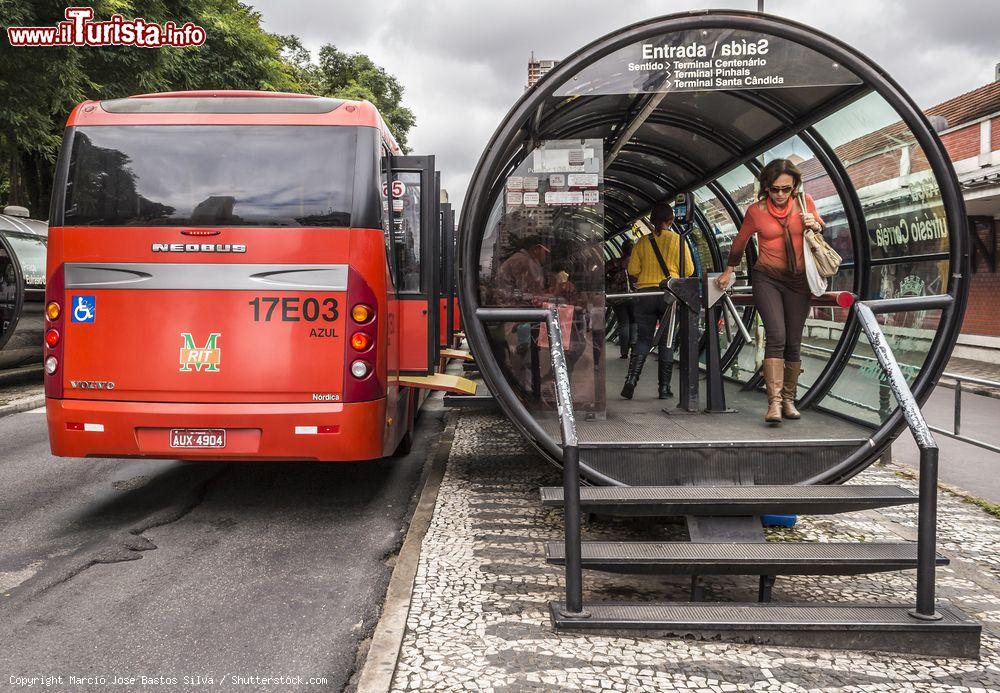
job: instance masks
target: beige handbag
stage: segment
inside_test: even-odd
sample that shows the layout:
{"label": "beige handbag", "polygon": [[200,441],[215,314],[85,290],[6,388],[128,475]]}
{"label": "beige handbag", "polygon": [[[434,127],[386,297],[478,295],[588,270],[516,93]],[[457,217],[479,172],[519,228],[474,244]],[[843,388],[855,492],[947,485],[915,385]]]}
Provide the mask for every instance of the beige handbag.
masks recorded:
{"label": "beige handbag", "polygon": [[[836,275],[842,262],[842,257],[831,247],[820,233],[807,228],[803,233],[804,240],[813,257],[818,272],[824,278],[829,278]],[[800,208],[803,212],[807,209],[805,203],[805,194],[800,192],[799,197]]]}

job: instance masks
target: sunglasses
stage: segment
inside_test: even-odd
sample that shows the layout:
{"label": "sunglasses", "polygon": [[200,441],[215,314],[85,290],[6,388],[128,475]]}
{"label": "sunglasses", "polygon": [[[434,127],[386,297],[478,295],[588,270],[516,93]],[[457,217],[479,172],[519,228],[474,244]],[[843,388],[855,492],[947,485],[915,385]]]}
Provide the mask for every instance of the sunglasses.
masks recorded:
{"label": "sunglasses", "polygon": [[794,190],[794,186],[770,186],[769,191],[776,194],[789,194]]}

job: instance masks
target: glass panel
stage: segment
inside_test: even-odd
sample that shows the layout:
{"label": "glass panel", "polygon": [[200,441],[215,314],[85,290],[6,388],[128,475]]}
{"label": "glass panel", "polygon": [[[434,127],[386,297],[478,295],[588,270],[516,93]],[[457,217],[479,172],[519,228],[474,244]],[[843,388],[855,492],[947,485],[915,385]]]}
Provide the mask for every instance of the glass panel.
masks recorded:
{"label": "glass panel", "polygon": [[[756,201],[756,179],[751,170],[744,166],[740,166],[718,178],[718,183],[725,189],[737,207],[741,214],[745,214],[747,208]],[[736,269],[738,274],[745,276],[749,270],[744,256]],[[740,225],[736,225],[733,238],[729,243],[730,248]],[[756,238],[752,238],[751,243],[756,248]]]}
{"label": "glass panel", "polygon": [[714,236],[724,263],[738,231],[738,227],[734,223],[732,218],[722,203],[706,186],[694,192],[695,202],[705,217],[709,225],[709,230]]}
{"label": "glass panel", "polygon": [[315,126],[136,126],[79,127],[74,136],[66,193],[65,224],[116,226],[350,226],[353,196],[357,134],[356,128]]}
{"label": "glass panel", "polygon": [[[826,407],[875,423],[883,422],[896,406],[895,400],[888,395],[888,388],[882,377],[867,339],[862,335],[847,368],[821,404]],[[909,384],[913,383],[922,369],[942,316],[941,310],[903,311],[877,315],[878,320]],[[875,298],[897,298],[947,293],[948,260],[937,262],[900,263],[871,268],[870,281]]]}
{"label": "glass panel", "polygon": [[[829,393],[821,402],[821,406],[862,420],[872,424],[879,424],[885,421],[898,406],[876,360],[866,337],[862,334],[856,347],[841,376]],[[937,333],[936,327],[941,317],[941,310],[915,312],[900,312],[877,316],[887,340],[908,382],[912,384],[923,367],[932,342]]]}
{"label": "glass panel", "polygon": [[878,94],[872,93],[818,123],[815,128],[835,149],[857,191],[865,213],[871,255],[872,259],[901,257],[948,251],[949,245],[947,225],[939,187],[928,165],[926,157],[911,132],[888,103]]}
{"label": "glass panel", "polygon": [[[949,269],[950,261],[946,258],[939,261],[907,262],[871,267],[870,280],[874,298],[885,299],[944,294],[948,292]],[[908,320],[917,320],[918,312],[907,312]],[[918,321],[913,324],[924,324]]]}
{"label": "glass panel", "polygon": [[421,172],[394,172],[394,250],[399,281],[397,289],[402,293],[421,293],[420,249],[421,235]]}
{"label": "glass panel", "polygon": [[[548,140],[532,152],[505,181],[501,197],[496,201],[485,231],[480,260],[480,303],[486,307],[558,308],[566,349],[575,408],[594,416],[603,416],[605,407],[604,374],[605,283],[603,140]],[[517,395],[532,411],[554,413],[554,394],[548,338],[539,325],[512,323],[488,326],[494,352]]]}
{"label": "glass panel", "polygon": [[643,40],[619,50],[584,69],[556,91],[557,96],[571,95],[640,93],[785,88],[799,86],[847,85],[862,83],[855,75],[828,58],[798,43],[757,32],[724,28],[712,28],[671,33]]}
{"label": "glass panel", "polygon": [[719,177],[718,181],[727,192],[740,211],[745,213],[746,209],[756,201],[756,187],[757,179],[751,170],[744,166],[740,166]]}

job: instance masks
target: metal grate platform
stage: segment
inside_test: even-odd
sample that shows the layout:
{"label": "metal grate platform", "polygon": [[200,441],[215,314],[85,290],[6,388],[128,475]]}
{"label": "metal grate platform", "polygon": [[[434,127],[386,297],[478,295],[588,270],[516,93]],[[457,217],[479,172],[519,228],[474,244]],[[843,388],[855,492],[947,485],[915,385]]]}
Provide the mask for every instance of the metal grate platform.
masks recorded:
{"label": "metal grate platform", "polygon": [[[620,542],[584,541],[581,549],[582,567],[606,572],[698,575],[719,574],[764,575],[848,575],[917,568],[917,543],[777,543]],[[546,542],[546,559],[550,564],[565,564],[565,546],[563,542]],[[948,559],[938,556],[937,565],[948,565]]]}
{"label": "metal grate platform", "polygon": [[[581,510],[602,514],[640,516],[671,516],[694,515],[732,516],[773,513],[786,514],[831,514],[915,503],[918,497],[905,489],[891,485],[838,485],[834,486],[665,486],[584,487],[580,490]],[[544,487],[539,490],[543,506],[558,507],[563,506],[563,487]]]}
{"label": "metal grate platform", "polygon": [[634,637],[639,629],[644,637],[694,637],[704,639],[722,639],[751,643],[862,650],[882,650],[931,656],[978,657],[982,626],[952,606],[939,607],[941,619],[937,621],[919,620],[909,615],[910,606],[853,604],[833,605],[794,604],[718,603],[628,604],[614,603],[589,603],[584,606],[590,618],[568,618],[562,615],[563,603],[550,603],[550,615],[557,630],[573,630],[621,635],[623,630]]}

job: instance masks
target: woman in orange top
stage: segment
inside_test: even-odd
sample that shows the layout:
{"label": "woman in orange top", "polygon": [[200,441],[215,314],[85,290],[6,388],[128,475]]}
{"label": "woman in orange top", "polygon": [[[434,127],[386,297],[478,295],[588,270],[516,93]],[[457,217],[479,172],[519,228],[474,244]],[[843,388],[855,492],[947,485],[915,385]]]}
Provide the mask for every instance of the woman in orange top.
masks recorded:
{"label": "woman in orange top", "polygon": [[800,348],[803,329],[809,311],[810,293],[804,267],[804,248],[803,233],[805,228],[822,231],[823,223],[810,196],[805,195],[806,209],[801,209],[797,196],[801,183],[801,173],[793,163],[785,159],[776,159],[765,166],[760,175],[759,201],[748,208],[741,228],[731,248],[725,271],[717,280],[720,287],[726,288],[731,283],[734,267],[738,265],[751,236],[758,235],[758,259],[753,268],[753,297],[765,327],[765,355],[763,371],[768,397],[768,408],[764,421],[779,424],[782,418],[797,419],[801,417],[795,406],[797,381],[801,370]]}

